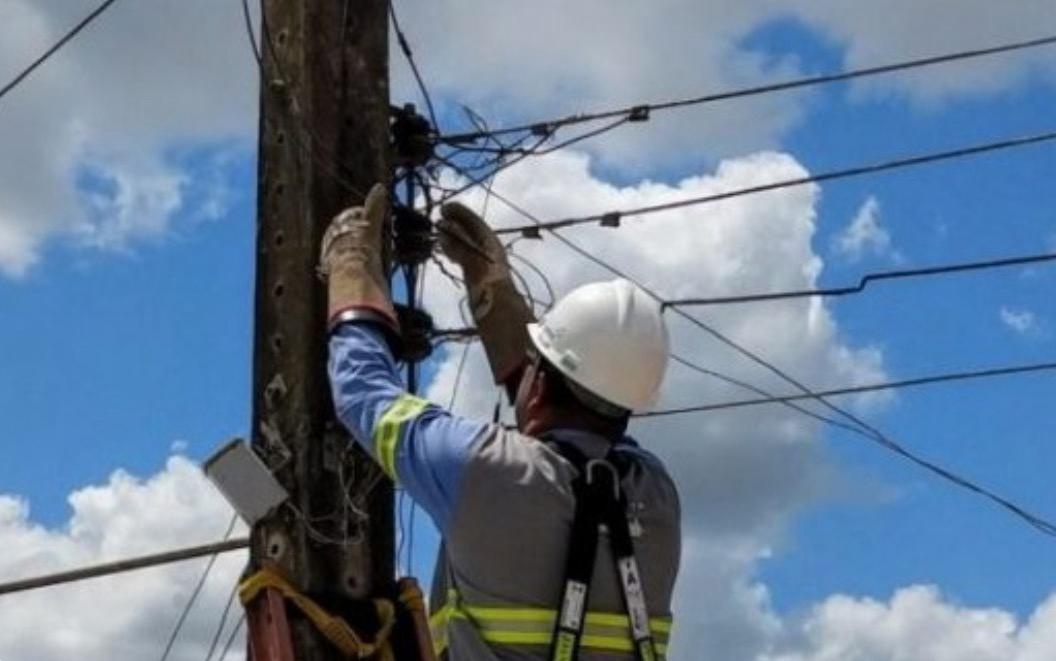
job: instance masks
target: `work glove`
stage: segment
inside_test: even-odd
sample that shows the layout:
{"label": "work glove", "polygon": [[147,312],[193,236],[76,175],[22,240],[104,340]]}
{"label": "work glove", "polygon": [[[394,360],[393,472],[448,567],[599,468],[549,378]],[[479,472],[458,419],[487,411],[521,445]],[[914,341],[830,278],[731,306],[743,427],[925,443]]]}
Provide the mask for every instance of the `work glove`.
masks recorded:
{"label": "work glove", "polygon": [[441,210],[442,219],[438,222],[439,244],[443,253],[461,267],[468,293],[470,308],[480,336],[496,383],[501,385],[516,374],[526,359],[529,340],[527,324],[533,320],[530,308],[515,287],[505,249],[498,237],[480,217],[459,202],[444,204]]}
{"label": "work glove", "polygon": [[379,323],[392,334],[391,339],[399,336],[399,328],[382,259],[382,242],[383,226],[389,210],[387,189],[380,184],[375,184],[367,195],[363,206],[347,208],[335,217],[324,234],[321,247],[319,272],[328,280],[328,327],[331,331],[342,322],[353,320],[367,320]]}

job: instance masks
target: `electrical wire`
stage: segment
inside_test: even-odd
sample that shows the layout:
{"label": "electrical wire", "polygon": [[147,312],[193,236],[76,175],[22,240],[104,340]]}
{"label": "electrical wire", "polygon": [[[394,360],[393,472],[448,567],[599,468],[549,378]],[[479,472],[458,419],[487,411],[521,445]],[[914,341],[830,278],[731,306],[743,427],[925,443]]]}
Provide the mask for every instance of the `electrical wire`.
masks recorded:
{"label": "electrical wire", "polygon": [[1056,362],[1047,362],[941,374],[889,382],[857,386],[850,386],[822,391],[816,391],[812,395],[800,394],[767,397],[685,407],[666,409],[637,414],[633,417],[645,418],[733,409],[745,407],[805,400],[822,397],[857,394],[935,384],[1033,373],[1056,370]]}
{"label": "electrical wire", "polygon": [[[202,590],[219,554],[213,554],[199,578],[171,633],[160,659],[165,661],[169,656],[188,616]],[[238,513],[231,515],[233,516],[223,537],[225,540],[230,538],[238,521]]]}
{"label": "electrical wire", "polygon": [[529,131],[554,130],[571,125],[619,117],[640,118],[654,112],[789,90],[925,67],[1051,45],[1056,43],[1056,34],[1045,37],[984,48],[968,50],[831,74],[812,76],[771,84],[756,86],[694,97],[647,104],[642,104],[606,111],[574,114],[558,119],[542,121],[505,128],[487,133],[475,132],[439,136],[439,141],[451,144],[465,143],[492,136],[507,135]]}
{"label": "electrical wire", "polygon": [[116,0],[105,0],[73,27],[56,42],[0,89],[0,100],[5,96],[33,73],[36,69],[42,65],[113,5]]}
{"label": "electrical wire", "polygon": [[[725,345],[774,374],[803,392],[811,400],[817,402],[837,415],[849,421],[851,425],[838,424],[896,454],[924,469],[960,487],[988,500],[1009,512],[1044,534],[1056,537],[1056,525],[986,488],[906,449],[868,422],[814,392],[800,381],[757,353],[738,343],[715,328],[680,308],[672,308],[676,314]],[[546,228],[556,238],[578,254],[615,275],[627,279],[655,300],[662,302],[664,298],[641,282],[580,246],[552,228]],[[535,222],[541,222],[531,214],[492,190],[493,197]],[[798,410],[802,410],[790,402],[783,402]],[[817,414],[810,413],[811,417],[818,418]]]}
{"label": "electrical wire", "polygon": [[[231,609],[238,593],[238,583],[236,582],[230,593],[227,601],[221,615],[217,628],[211,641],[205,661],[212,661],[214,653],[217,649]],[[218,660],[222,660],[222,656]]]}
{"label": "electrical wire", "polygon": [[[262,68],[263,64],[260,46],[258,44],[258,39],[255,34],[251,12],[249,7],[248,0],[241,0],[241,4],[245,30],[249,41],[254,59],[258,66],[258,68]],[[261,14],[263,17],[263,7],[261,7]]]}
{"label": "electrical wire", "polygon": [[704,204],[760,193],[810,184],[849,178],[938,162],[969,157],[998,151],[1024,147],[1056,140],[1056,131],[1047,132],[983,143],[945,151],[927,153],[886,161],[834,170],[808,176],[776,181],[719,193],[676,200],[669,202],[622,210],[511,227],[495,230],[500,235],[519,233],[528,236],[537,237],[540,230],[552,230],[596,222],[606,226],[617,226],[622,218],[639,216]]}
{"label": "electrical wire", "polygon": [[388,8],[390,16],[400,49],[408,63],[427,107],[434,131],[439,131],[439,125],[431,97],[418,68],[408,41],[399,23],[392,0],[388,0]]}
{"label": "electrical wire", "polygon": [[222,661],[226,657],[243,625],[245,624],[246,618],[244,613],[237,622],[235,627],[232,631],[217,661]]}
{"label": "electrical wire", "polygon": [[857,285],[840,287],[799,290],[717,297],[672,299],[661,302],[663,307],[692,306],[700,306],[782,300],[807,297],[839,297],[862,293],[871,282],[959,273],[1040,263],[1056,260],[1056,253],[1037,254],[982,261],[957,263],[913,269],[906,269],[871,273],[861,277]]}

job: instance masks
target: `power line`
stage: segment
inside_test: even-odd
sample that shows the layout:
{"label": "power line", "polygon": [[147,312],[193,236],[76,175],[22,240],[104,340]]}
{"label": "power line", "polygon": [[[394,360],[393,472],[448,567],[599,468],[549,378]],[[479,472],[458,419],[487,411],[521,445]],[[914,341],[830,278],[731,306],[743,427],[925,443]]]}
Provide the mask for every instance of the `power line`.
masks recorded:
{"label": "power line", "polygon": [[633,417],[658,417],[689,413],[716,411],[768,404],[782,403],[812,399],[816,397],[825,397],[856,394],[942,383],[1016,375],[1056,370],[1056,362],[1048,362],[988,369],[940,374],[897,381],[858,386],[850,386],[841,388],[815,392],[811,395],[801,394],[765,397],[756,399],[748,399],[695,406],[666,409],[638,414]]}
{"label": "power line", "polygon": [[245,614],[243,613],[229,637],[217,661],[221,661],[226,657],[243,625],[245,624],[246,618]]}
{"label": "power line", "polygon": [[[219,623],[212,639],[205,661],[212,661],[214,653],[217,649],[231,609],[238,593],[238,583],[236,582],[230,593],[220,618]],[[226,649],[217,660],[222,661],[223,655],[226,654]]]}
{"label": "power line", "polygon": [[518,233],[537,238],[540,230],[552,230],[589,223],[599,222],[604,226],[618,226],[623,218],[650,214],[730,199],[765,192],[834,180],[849,178],[892,170],[978,155],[998,151],[1023,147],[1056,140],[1056,131],[1048,132],[978,144],[946,151],[928,153],[881,162],[845,168],[807,176],[777,181],[704,196],[699,196],[624,210],[529,224],[495,230],[498,235]]}
{"label": "power line", "polygon": [[240,538],[192,547],[87,567],[0,584],[0,595],[4,595],[104,576],[188,560],[204,556],[244,549],[249,547],[249,538]]}
{"label": "power line", "polygon": [[863,292],[869,283],[878,281],[931,276],[1007,267],[1046,262],[1056,260],[1056,253],[1039,254],[983,261],[956,263],[939,266],[878,272],[865,275],[859,281],[857,285],[841,287],[796,290],[766,293],[718,297],[674,299],[662,302],[663,307],[715,305],[779,300],[808,297],[836,297],[857,294]]}
{"label": "power line", "polygon": [[[161,657],[161,661],[166,661],[193,606],[201,592],[218,556],[214,553],[209,560],[198,580],[171,633]],[[238,514],[234,513],[223,536],[225,540],[230,537],[238,521]]]}
{"label": "power line", "polygon": [[[914,453],[895,441],[871,424],[813,391],[796,378],[756,353],[745,347],[715,328],[680,308],[673,308],[674,312],[714,338],[779,377],[804,393],[805,398],[816,401],[831,411],[851,422],[853,426],[837,421],[832,422],[898,455],[924,469],[960,487],[988,500],[1009,512],[1044,534],[1056,537],[1056,524],[1036,515],[1006,498],[960,475]],[[556,229],[546,228],[556,238],[577,253],[613,274],[630,281],[656,300],[663,301],[662,297],[639,281],[565,237]],[[491,194],[497,199],[530,220],[540,223],[533,215],[492,190]],[[809,411],[791,402],[781,402],[785,405],[813,418],[825,421],[829,419]],[[766,392],[754,386],[747,386],[758,393]],[[738,383],[735,379],[727,378],[730,383]],[[767,392],[765,397],[774,397]]]}
{"label": "power line", "polygon": [[558,119],[525,124],[489,132],[473,132],[441,136],[439,140],[451,144],[470,142],[486,137],[530,131],[553,130],[570,125],[620,117],[625,117],[642,121],[652,112],[722,101],[836,82],[959,61],[1045,46],[1056,43],[1056,35],[1031,40],[1004,44],[992,47],[962,51],[838,73],[813,76],[772,84],[756,86],[694,97],[648,104],[643,104],[599,112],[575,114]]}
{"label": "power line", "polygon": [[408,63],[427,107],[434,131],[439,131],[439,126],[437,122],[437,118],[431,97],[417,66],[409,43],[399,23],[392,0],[388,0],[388,7],[390,16],[400,49]]}
{"label": "power line", "polygon": [[22,82],[36,70],[110,7],[117,0],[105,0],[71,29],[60,39],[17,75],[0,90],[0,98],[2,98]]}

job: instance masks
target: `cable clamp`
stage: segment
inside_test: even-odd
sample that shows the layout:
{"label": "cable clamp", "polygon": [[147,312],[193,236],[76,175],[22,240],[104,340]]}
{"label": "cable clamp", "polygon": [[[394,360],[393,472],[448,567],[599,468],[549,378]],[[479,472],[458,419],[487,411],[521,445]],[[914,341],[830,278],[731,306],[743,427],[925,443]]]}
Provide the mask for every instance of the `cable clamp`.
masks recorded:
{"label": "cable clamp", "polygon": [[627,116],[627,120],[631,122],[642,122],[650,120],[650,107],[647,105],[640,105],[631,108]]}

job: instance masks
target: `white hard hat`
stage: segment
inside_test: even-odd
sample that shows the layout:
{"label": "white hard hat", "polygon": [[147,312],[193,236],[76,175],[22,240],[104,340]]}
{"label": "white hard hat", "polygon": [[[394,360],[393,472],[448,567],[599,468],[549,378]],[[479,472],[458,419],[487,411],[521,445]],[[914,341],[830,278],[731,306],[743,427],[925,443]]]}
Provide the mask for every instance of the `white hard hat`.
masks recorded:
{"label": "white hard hat", "polygon": [[535,348],[571,382],[606,402],[629,411],[643,410],[654,403],[666,369],[669,345],[667,332],[659,303],[626,279],[584,285],[567,294],[539,322],[528,324],[528,331]]}

